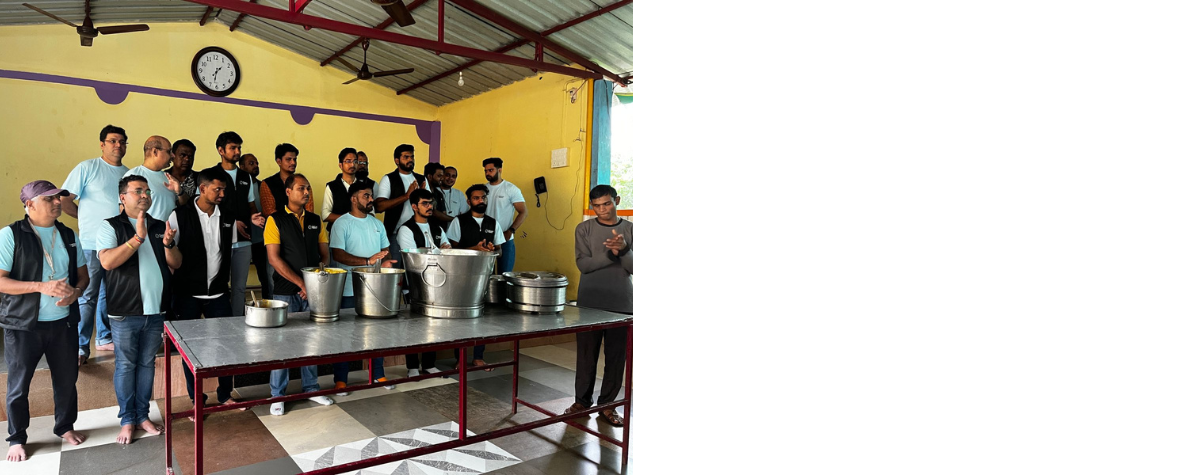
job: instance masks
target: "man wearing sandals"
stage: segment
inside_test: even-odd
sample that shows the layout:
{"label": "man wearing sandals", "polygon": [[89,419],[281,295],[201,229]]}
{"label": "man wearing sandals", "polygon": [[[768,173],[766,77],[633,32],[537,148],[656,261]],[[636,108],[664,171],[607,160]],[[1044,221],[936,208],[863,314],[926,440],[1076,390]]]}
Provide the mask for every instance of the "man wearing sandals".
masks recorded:
{"label": "man wearing sandals", "polygon": [[[632,223],[617,217],[616,209],[621,199],[610,185],[597,185],[588,196],[597,218],[579,223],[575,232],[575,248],[576,262],[581,274],[578,292],[578,306],[632,315],[633,307],[633,274]],[[605,367],[598,404],[602,405],[616,400],[624,375],[627,333],[625,327],[616,329],[581,332],[576,335],[577,351],[576,376],[576,401],[564,413],[577,412],[591,407],[600,347],[603,341],[605,357]],[[600,419],[614,426],[623,426],[623,419],[614,409],[601,411]]]}
{"label": "man wearing sandals", "polygon": [[28,396],[38,361],[45,356],[49,366],[54,405],[54,434],[73,446],[85,440],[73,427],[78,414],[76,385],[78,373],[76,354],[80,313],[78,299],[89,284],[89,272],[77,235],[57,220],[61,214],[63,197],[71,194],[44,180],[36,180],[21,188],[20,198],[25,208],[25,217],[0,230],[0,325],[4,330],[4,357],[9,371],[6,402],[9,438],[8,462],[21,462],[27,458],[25,447],[30,418]]}

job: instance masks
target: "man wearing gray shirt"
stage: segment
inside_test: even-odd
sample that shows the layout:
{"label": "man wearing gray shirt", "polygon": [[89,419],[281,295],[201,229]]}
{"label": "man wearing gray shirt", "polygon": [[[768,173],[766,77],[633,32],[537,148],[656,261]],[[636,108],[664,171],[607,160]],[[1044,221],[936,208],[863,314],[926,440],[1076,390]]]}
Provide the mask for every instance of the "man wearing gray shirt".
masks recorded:
{"label": "man wearing gray shirt", "polygon": [[[577,266],[581,273],[578,295],[578,306],[626,314],[633,314],[633,248],[632,223],[617,217],[616,207],[621,201],[614,188],[607,185],[597,185],[589,194],[591,206],[598,218],[580,223],[575,230],[575,253]],[[576,402],[563,413],[571,413],[591,407],[600,347],[604,342],[605,367],[598,405],[615,401],[621,387],[624,373],[627,335],[625,327],[616,329],[581,332],[576,335],[577,351],[576,376]],[[623,426],[623,418],[612,409],[600,412],[600,419],[614,426]]]}

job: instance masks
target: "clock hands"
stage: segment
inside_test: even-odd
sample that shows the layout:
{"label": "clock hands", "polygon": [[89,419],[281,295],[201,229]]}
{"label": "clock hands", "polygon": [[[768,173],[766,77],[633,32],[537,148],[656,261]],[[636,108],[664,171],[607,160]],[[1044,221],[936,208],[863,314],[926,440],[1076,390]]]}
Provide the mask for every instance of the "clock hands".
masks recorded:
{"label": "clock hands", "polygon": [[214,80],[216,80],[216,76],[218,72],[222,69],[222,67],[218,67],[215,71],[214,69],[213,76]]}

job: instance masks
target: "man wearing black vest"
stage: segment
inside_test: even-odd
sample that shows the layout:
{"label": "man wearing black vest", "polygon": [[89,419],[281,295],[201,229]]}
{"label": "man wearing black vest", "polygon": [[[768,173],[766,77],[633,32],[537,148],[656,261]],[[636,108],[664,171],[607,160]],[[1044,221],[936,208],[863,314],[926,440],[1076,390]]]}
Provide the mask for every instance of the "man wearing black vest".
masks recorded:
{"label": "man wearing black vest", "polygon": [[132,442],[135,425],[153,435],[161,434],[163,428],[149,419],[149,407],[153,392],[156,352],[161,348],[164,316],[170,309],[170,272],[182,264],[182,255],[174,240],[175,230],[166,223],[155,219],[148,214],[152,199],[147,179],[139,175],[128,175],[119,182],[119,195],[123,209],[122,213],[107,219],[98,232],[97,243],[101,265],[108,271],[105,286],[108,297],[108,311],[114,336],[116,360],[113,379],[122,427],[117,439],[119,445]]}
{"label": "man wearing black vest", "polygon": [[430,220],[445,231],[453,218],[447,213],[448,205],[445,199],[445,194],[441,192],[441,188],[443,179],[444,167],[438,163],[429,163],[425,166],[424,170],[427,181],[418,185],[421,188],[431,191],[435,201],[434,213]]}
{"label": "man wearing black vest", "polygon": [[468,188],[467,193],[470,212],[462,214],[453,219],[447,230],[447,237],[453,248],[492,252],[505,242],[504,236],[498,226],[498,222],[493,218],[486,215],[488,189],[486,185],[476,184]]}
{"label": "man wearing black vest", "polygon": [[[476,184],[468,188],[467,193],[470,212],[461,214],[451,221],[446,233],[447,237],[453,248],[490,252],[496,251],[500,245],[504,243],[505,239],[495,219],[485,214],[487,208],[488,194],[488,186],[481,184]],[[482,366],[487,364],[483,357],[486,345],[478,345],[473,348],[473,366]]]}
{"label": "man wearing black vest", "polygon": [[415,168],[414,147],[409,144],[401,144],[394,150],[394,158],[398,169],[386,175],[378,182],[375,192],[375,211],[384,213],[384,224],[389,236],[391,247],[390,251],[392,256],[400,256],[396,237],[399,230],[399,225],[412,217],[412,209],[409,205],[410,194],[421,186],[425,178],[413,172]]}
{"label": "man wearing black vest", "polygon": [[[178,230],[177,243],[180,251],[189,257],[173,275],[172,288],[175,294],[175,312],[179,320],[199,319],[202,313],[205,318],[227,317],[232,314],[229,296],[230,255],[234,231],[234,217],[220,212],[219,205],[223,200],[228,176],[223,173],[206,170],[198,173],[198,186],[195,199],[191,202],[177,207],[167,221],[170,226]],[[226,404],[236,402],[231,396],[233,387],[233,376],[222,376],[218,379],[217,398],[219,404]],[[183,370],[189,396],[195,403],[194,376],[185,364]],[[207,394],[201,394],[201,405],[207,400]]]}
{"label": "man wearing black vest", "polygon": [[368,184],[373,193],[376,185],[375,181],[369,177],[369,160],[367,155],[364,151],[360,150],[357,153],[356,172],[355,174],[358,181]]}
{"label": "man wearing black vest", "polygon": [[[298,161],[298,149],[290,143],[281,143],[275,147],[275,160],[279,169],[279,172],[261,181],[260,190],[260,199],[262,206],[262,212],[264,216],[269,216],[280,210],[288,201],[285,192],[285,181],[296,172]],[[314,203],[310,200],[305,206],[306,211],[315,212]]]}
{"label": "man wearing black vest", "polygon": [[4,357],[8,369],[6,407],[8,419],[8,462],[18,462],[26,460],[25,446],[30,418],[28,401],[29,387],[40,358],[44,355],[49,366],[55,411],[54,433],[68,443],[78,446],[85,438],[73,430],[78,411],[76,385],[78,370],[76,355],[80,313],[78,299],[89,282],[88,269],[75,233],[57,220],[62,212],[62,197],[71,194],[44,180],[36,180],[21,188],[20,199],[25,207],[26,217],[0,230],[0,325],[4,330]]}
{"label": "man wearing black vest", "polygon": [[350,211],[350,200],[348,191],[351,185],[357,181],[357,151],[352,148],[343,148],[339,154],[339,167],[342,173],[326,184],[325,192],[321,214],[322,219],[326,224],[327,231],[332,228],[332,224],[340,217]]}
{"label": "man wearing black vest", "polygon": [[[274,270],[275,298],[289,304],[289,312],[308,311],[307,290],[300,272],[304,267],[315,267],[322,263],[328,264],[328,234],[318,215],[304,209],[307,202],[311,200],[311,186],[303,174],[292,174],[285,183],[286,205],[269,217],[264,230],[264,243],[267,248],[268,258]],[[289,379],[288,369],[271,370],[270,380],[271,396],[276,397],[285,395]],[[316,365],[300,367],[303,393],[319,390]],[[284,415],[284,403],[276,402],[271,405],[270,414],[278,416]],[[334,401],[326,396],[315,396],[308,399],[323,405],[330,405]]]}
{"label": "man wearing black vest", "polygon": [[[398,233],[397,240],[399,249],[411,249],[431,247],[437,247],[448,250],[451,246],[441,228],[437,226],[431,226],[430,221],[434,212],[434,200],[433,193],[425,189],[415,189],[410,194],[410,205],[414,215],[402,224]],[[410,376],[415,376],[434,367],[435,359],[435,352],[422,352],[419,358],[414,354],[406,355],[406,365]]]}
{"label": "man wearing black vest", "polygon": [[250,226],[263,226],[266,220],[256,209],[257,191],[249,174],[239,167],[243,140],[236,132],[228,131],[220,134],[216,141],[217,151],[221,159],[220,163],[207,169],[227,174],[230,178],[226,192],[226,198],[219,206],[223,214],[227,214],[234,218],[236,231],[232,248],[231,263],[231,308],[235,316],[244,316],[245,290],[250,264],[252,260],[252,239]]}

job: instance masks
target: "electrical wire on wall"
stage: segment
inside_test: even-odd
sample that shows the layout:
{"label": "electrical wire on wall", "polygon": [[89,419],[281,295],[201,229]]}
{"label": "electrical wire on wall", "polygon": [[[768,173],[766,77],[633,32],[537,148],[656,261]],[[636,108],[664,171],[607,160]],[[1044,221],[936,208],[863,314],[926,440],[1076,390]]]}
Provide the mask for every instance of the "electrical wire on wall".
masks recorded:
{"label": "electrical wire on wall", "polygon": [[[576,175],[575,187],[570,198],[569,203],[573,203],[578,193],[579,184],[583,181],[584,159],[584,148],[586,140],[586,103],[579,103],[580,112],[578,132],[576,137],[568,147],[569,150],[574,148],[577,143],[579,147],[579,153],[576,160],[578,169]],[[564,231],[566,223],[574,213],[574,208],[570,206],[570,211],[563,219],[561,225],[557,226],[553,225],[549,217],[550,211],[550,200],[548,195],[546,207],[545,219],[550,227],[558,231]],[[560,116],[560,124],[565,123],[566,107],[564,103]],[[577,95],[581,87],[585,85],[587,80],[584,79],[579,81],[579,85],[575,87]],[[567,93],[570,89],[573,82],[569,81],[564,86],[562,92]],[[587,100],[592,100],[590,96]]]}

